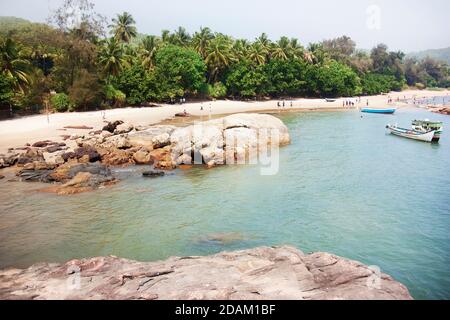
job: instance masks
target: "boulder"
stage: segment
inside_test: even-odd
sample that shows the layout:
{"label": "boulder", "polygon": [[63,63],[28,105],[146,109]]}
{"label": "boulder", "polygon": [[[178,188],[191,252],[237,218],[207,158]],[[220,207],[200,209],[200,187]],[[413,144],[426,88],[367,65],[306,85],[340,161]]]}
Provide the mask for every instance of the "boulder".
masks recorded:
{"label": "boulder", "polygon": [[114,131],[114,134],[118,135],[119,134],[123,134],[128,133],[134,129],[134,126],[132,124],[128,123],[122,123],[117,126]]}
{"label": "boulder", "polygon": [[162,171],[156,171],[152,170],[150,171],[146,171],[141,174],[145,177],[149,177],[151,178],[163,176],[166,174]]}
{"label": "boulder", "polygon": [[38,149],[34,148],[30,148],[24,153],[19,155],[19,157],[17,159],[17,164],[22,166],[28,163],[31,163],[35,161],[44,161],[44,159],[41,152]]}
{"label": "boulder", "polygon": [[241,128],[247,128],[257,130],[263,130],[268,129],[277,131],[279,136],[279,145],[285,145],[290,143],[290,137],[288,129],[284,123],[279,119],[273,116],[265,114],[258,114],[242,113],[240,114],[235,114],[225,117],[220,120],[223,124],[224,129]]}
{"label": "boulder", "polygon": [[111,133],[114,133],[115,129],[120,125],[124,123],[122,122],[124,121],[119,120],[112,122],[108,122],[108,124],[103,127],[102,130],[103,131],[107,131]]}
{"label": "boulder", "polygon": [[200,150],[200,153],[202,157],[204,163],[211,167],[215,165],[219,165],[224,164],[225,160],[224,158],[225,154],[223,149],[215,147],[210,146]]}
{"label": "boulder", "polygon": [[64,164],[65,160],[63,157],[64,154],[66,154],[65,150],[52,153],[46,152],[43,153],[44,161],[49,164],[56,165]]}
{"label": "boulder", "polygon": [[46,141],[39,141],[32,144],[32,147],[39,148],[47,147],[49,145],[53,143],[49,140],[44,140]]}
{"label": "boulder", "polygon": [[133,157],[133,152],[131,149],[125,150],[115,148],[107,149],[107,151],[102,156],[102,163],[109,165],[116,166],[126,165],[135,163],[134,162]]}
{"label": "boulder", "polygon": [[171,170],[176,168],[176,163],[172,159],[172,155],[170,146],[168,146],[163,148],[152,150],[150,153],[151,158],[154,163],[154,167],[158,169],[167,170]]}
{"label": "boulder", "polygon": [[94,147],[90,146],[84,146],[74,150],[75,157],[78,159],[79,159],[85,156],[88,156],[89,162],[92,162],[101,161],[101,157],[100,155]]}
{"label": "boulder", "polygon": [[147,150],[142,149],[133,154],[133,158],[136,164],[150,164],[153,162],[152,158],[150,154]]}
{"label": "boulder", "polygon": [[5,177],[5,176],[0,174],[0,180],[4,179]]}
{"label": "boulder", "polygon": [[180,165],[189,165],[193,164],[193,160],[192,157],[186,154],[182,154],[182,155],[177,158],[176,157],[175,163],[177,166]]}
{"label": "boulder", "polygon": [[170,136],[175,129],[175,126],[165,125],[157,125],[141,131],[134,132],[128,133],[128,138],[129,142],[132,147],[146,147],[149,151],[157,148],[161,148],[170,144]]}
{"label": "boulder", "polygon": [[[65,263],[40,263],[25,269],[8,269],[0,271],[0,300],[17,300],[30,299],[41,300],[82,299],[91,300],[110,299],[115,300],[132,299],[191,300],[376,300],[412,300],[406,287],[388,275],[377,271],[361,263],[322,252],[306,254],[295,248],[287,246],[280,247],[262,247],[238,251],[224,252],[208,256],[172,257],[164,261],[146,262],[139,262],[112,256],[70,260]],[[75,290],[67,286],[75,281],[80,284]]]}
{"label": "boulder", "polygon": [[127,149],[133,147],[127,135],[116,135],[105,139],[105,142],[101,145],[107,148]]}
{"label": "boulder", "polygon": [[64,183],[75,177],[79,172],[88,172],[92,174],[101,176],[108,177],[108,180],[112,175],[110,169],[106,166],[97,162],[95,163],[88,163],[84,164],[76,163],[72,163],[68,162],[58,167],[50,173],[50,177],[53,181],[60,182]]}

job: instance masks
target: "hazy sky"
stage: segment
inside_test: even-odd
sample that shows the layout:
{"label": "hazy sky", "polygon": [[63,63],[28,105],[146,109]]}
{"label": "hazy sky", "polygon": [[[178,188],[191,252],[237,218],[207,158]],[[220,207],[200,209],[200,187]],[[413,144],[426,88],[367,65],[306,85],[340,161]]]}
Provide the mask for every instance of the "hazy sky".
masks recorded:
{"label": "hazy sky", "polygon": [[[450,0],[307,0],[219,0],[94,0],[96,11],[110,18],[119,12],[128,11],[134,16],[140,33],[159,34],[162,29],[173,30],[182,25],[191,33],[201,26],[208,26],[215,31],[219,31],[237,37],[253,39],[262,32],[266,32],[274,40],[282,35],[299,38],[303,45],[313,42],[346,34],[354,39],[360,48],[370,48],[380,42],[384,42],[392,49],[400,49],[406,52],[434,48],[450,47]],[[21,17],[38,22],[45,22],[50,12],[60,5],[64,0],[0,0],[0,15]]]}

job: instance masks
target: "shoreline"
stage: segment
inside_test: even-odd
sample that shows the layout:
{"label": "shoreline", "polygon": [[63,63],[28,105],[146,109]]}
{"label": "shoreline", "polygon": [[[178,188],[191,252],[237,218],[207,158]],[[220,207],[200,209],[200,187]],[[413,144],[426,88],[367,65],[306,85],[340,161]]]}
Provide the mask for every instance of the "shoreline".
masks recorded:
{"label": "shoreline", "polygon": [[[66,113],[55,113],[48,116],[44,114],[28,116],[19,118],[0,121],[0,153],[5,153],[10,147],[20,147],[32,142],[49,139],[53,141],[62,142],[62,135],[85,134],[92,130],[68,129],[62,129],[66,126],[83,126],[93,127],[93,131],[100,129],[106,121],[122,120],[137,125],[146,125],[191,122],[193,118],[205,120],[218,116],[236,113],[257,112],[270,112],[274,113],[281,112],[347,111],[365,107],[368,101],[369,107],[394,107],[399,108],[412,106],[400,101],[405,99],[422,98],[441,96],[448,96],[450,91],[410,90],[400,92],[392,92],[388,95],[382,95],[362,97],[360,102],[351,107],[343,107],[343,102],[347,100],[355,101],[355,98],[338,98],[333,102],[328,102],[323,99],[312,99],[302,98],[285,101],[285,107],[277,107],[277,100],[257,101],[245,101],[219,100],[208,102],[195,102],[176,105],[161,104],[161,107],[130,107],[98,111]],[[175,120],[174,114],[185,111],[193,117]],[[389,95],[395,102],[388,105],[387,101]],[[290,106],[292,100],[293,107]]]}

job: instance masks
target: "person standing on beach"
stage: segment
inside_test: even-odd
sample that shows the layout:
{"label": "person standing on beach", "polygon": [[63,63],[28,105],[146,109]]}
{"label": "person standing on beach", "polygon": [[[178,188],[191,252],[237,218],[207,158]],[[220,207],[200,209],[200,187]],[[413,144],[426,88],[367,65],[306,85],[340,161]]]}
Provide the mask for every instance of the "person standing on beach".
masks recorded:
{"label": "person standing on beach", "polygon": [[366,104],[366,106],[369,106],[369,99],[367,99]]}

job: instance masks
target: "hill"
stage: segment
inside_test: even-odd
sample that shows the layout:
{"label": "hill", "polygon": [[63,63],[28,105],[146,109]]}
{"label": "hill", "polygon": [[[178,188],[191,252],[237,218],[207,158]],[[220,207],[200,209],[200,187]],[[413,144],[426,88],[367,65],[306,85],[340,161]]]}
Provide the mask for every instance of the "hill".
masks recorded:
{"label": "hill", "polygon": [[432,49],[418,52],[414,52],[407,55],[407,57],[413,57],[417,59],[422,59],[427,57],[428,56],[435,59],[444,61],[450,64],[450,47],[446,48],[438,49]]}

